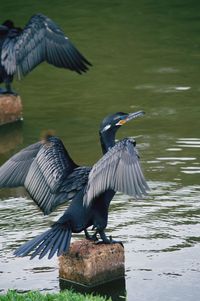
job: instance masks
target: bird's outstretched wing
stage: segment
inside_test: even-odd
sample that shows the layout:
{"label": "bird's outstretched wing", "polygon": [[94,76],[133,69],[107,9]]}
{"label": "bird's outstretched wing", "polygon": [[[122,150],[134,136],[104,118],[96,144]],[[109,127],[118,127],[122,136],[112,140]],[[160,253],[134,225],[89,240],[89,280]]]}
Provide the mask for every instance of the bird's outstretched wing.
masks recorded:
{"label": "bird's outstretched wing", "polygon": [[68,192],[61,190],[62,186],[66,179],[77,166],[72,160],[69,155],[62,142],[59,138],[52,136],[47,138],[30,167],[25,180],[24,185],[26,189],[29,193],[31,197],[37,204],[42,210],[45,214],[49,214],[51,212],[59,205],[68,200]]}
{"label": "bird's outstretched wing", "polygon": [[38,142],[36,143],[31,145],[23,149],[19,152],[13,156],[0,167],[0,188],[7,187],[14,187],[23,186],[31,165],[38,153],[42,146],[42,142]]}
{"label": "bird's outstretched wing", "polygon": [[59,205],[74,198],[75,196],[86,184],[90,168],[84,167],[79,167],[73,162],[63,144],[59,138],[51,136],[46,139],[45,141],[34,144],[24,149],[15,155],[0,167],[0,188],[5,187],[11,187],[24,186],[32,198],[44,213],[44,214],[48,214],[54,210]]}
{"label": "bird's outstretched wing", "polygon": [[137,151],[135,147],[135,141],[131,139],[126,138],[116,143],[114,147],[110,148],[106,154],[94,165],[89,175],[88,183],[86,191],[84,197],[84,204],[88,206],[96,197],[107,190],[111,189],[117,191],[136,197],[141,197],[147,193],[145,192],[149,189],[141,170],[139,162],[139,157]]}
{"label": "bird's outstretched wing", "polygon": [[2,64],[9,75],[16,74],[18,78],[20,78],[28,73],[35,67],[42,62],[45,61],[57,67],[66,68],[79,73],[86,72],[91,64],[76,48],[65,35],[63,31],[49,18],[41,14],[35,14],[29,21],[19,35],[16,30],[11,30],[10,33],[4,43],[2,49],[1,60]]}

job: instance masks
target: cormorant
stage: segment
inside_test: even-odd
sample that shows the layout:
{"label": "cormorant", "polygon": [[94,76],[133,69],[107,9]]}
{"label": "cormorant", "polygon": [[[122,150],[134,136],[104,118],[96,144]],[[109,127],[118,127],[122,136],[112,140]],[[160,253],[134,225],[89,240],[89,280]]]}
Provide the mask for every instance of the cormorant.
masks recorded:
{"label": "cormorant", "polygon": [[57,67],[70,69],[70,70],[75,71],[80,74],[87,71],[91,63],[82,55],[65,35],[63,31],[58,26],[58,25],[49,18],[42,14],[37,14],[32,16],[29,21],[23,29],[14,26],[14,23],[10,20],[6,20],[0,27],[0,83],[4,82],[7,90],[3,93],[13,93],[11,86],[15,73],[19,80],[42,62],[45,61]]}
{"label": "cormorant", "polygon": [[[139,198],[145,195],[148,188],[140,167],[138,154],[135,140],[131,138],[126,138],[115,143],[115,136],[116,132],[122,125],[131,120],[144,114],[143,110],[133,113],[128,113],[118,112],[105,118],[101,123],[99,133],[103,156],[93,167],[79,166],[71,159],[61,140],[57,137],[48,135],[44,140],[31,145],[22,150],[11,158],[0,167],[0,187],[11,187],[24,186],[32,198],[43,212],[45,214],[49,214],[59,205],[67,201],[71,200],[71,202],[61,217],[52,225],[50,229],[24,244],[15,251],[15,255],[20,256],[25,256],[31,253],[31,259],[37,255],[41,258],[48,253],[48,258],[50,258],[57,252],[58,256],[68,251],[72,232],[77,233],[85,231],[86,238],[98,241],[98,235],[102,239],[98,242],[109,243],[113,243],[112,237],[108,238],[104,231],[107,225],[109,204],[117,191]],[[87,230],[89,226],[93,226],[94,234],[90,236]]]}

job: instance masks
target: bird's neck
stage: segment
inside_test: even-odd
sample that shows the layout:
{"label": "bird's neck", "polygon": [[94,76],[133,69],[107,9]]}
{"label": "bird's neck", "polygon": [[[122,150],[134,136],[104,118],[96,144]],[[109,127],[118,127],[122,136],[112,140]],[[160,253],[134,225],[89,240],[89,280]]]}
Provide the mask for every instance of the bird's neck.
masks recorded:
{"label": "bird's neck", "polygon": [[115,144],[115,132],[113,131],[108,132],[110,131],[106,131],[104,132],[99,132],[101,145],[103,154],[105,154],[107,152],[109,148],[113,147]]}

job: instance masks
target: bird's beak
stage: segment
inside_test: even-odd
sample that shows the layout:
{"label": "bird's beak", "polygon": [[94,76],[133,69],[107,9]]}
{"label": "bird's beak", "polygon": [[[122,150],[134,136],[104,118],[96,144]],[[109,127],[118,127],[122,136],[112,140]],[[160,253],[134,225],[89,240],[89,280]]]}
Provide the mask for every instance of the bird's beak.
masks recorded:
{"label": "bird's beak", "polygon": [[116,124],[118,125],[122,125],[131,120],[144,115],[146,113],[143,111],[137,111],[139,112],[135,112],[127,114],[127,117],[123,119],[122,119]]}

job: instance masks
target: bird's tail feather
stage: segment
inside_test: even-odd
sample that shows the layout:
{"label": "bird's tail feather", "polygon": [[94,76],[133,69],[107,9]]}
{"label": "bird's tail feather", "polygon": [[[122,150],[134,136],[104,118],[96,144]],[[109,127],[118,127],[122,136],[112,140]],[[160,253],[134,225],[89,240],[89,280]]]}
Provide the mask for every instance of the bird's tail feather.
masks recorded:
{"label": "bird's tail feather", "polygon": [[26,256],[30,254],[31,255],[30,259],[31,259],[38,255],[40,260],[42,258],[49,252],[48,259],[52,258],[55,253],[57,252],[57,256],[61,256],[60,255],[67,252],[69,248],[71,237],[71,230],[70,228],[62,227],[58,224],[55,224],[52,228],[41,234],[37,236],[33,239],[24,244],[20,247],[14,252],[14,255],[21,257],[22,257]]}

